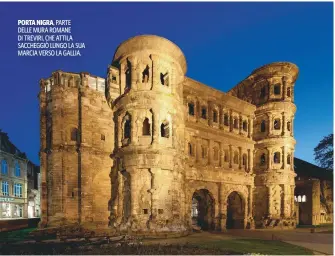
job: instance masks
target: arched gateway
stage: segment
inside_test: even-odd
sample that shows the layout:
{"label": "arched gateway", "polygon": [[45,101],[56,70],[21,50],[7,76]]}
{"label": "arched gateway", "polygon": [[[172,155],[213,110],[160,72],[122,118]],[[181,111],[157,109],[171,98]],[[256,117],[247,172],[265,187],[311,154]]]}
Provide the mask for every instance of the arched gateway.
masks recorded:
{"label": "arched gateway", "polygon": [[214,220],[215,206],[215,202],[213,197],[207,189],[200,189],[195,191],[192,197],[192,222],[193,226],[197,226],[203,230],[214,230],[215,226]]}
{"label": "arched gateway", "polygon": [[234,191],[229,194],[229,195],[227,199],[227,213],[226,228],[229,229],[241,229],[245,228],[244,223],[245,207],[243,198],[240,196],[238,192]]}

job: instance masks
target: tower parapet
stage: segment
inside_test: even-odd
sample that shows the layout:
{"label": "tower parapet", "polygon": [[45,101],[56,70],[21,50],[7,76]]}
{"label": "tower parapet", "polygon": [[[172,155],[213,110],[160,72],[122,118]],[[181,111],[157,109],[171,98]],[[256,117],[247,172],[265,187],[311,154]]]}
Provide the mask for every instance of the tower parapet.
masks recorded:
{"label": "tower parapet", "polygon": [[[149,35],[133,37],[121,44],[116,51],[112,65],[109,69],[108,77],[109,85],[108,85],[116,125],[115,136],[116,146],[113,155],[115,161],[113,178],[118,181],[117,197],[113,199],[113,209],[111,215],[111,225],[121,230],[125,230],[129,228],[133,231],[150,232],[162,231],[171,232],[182,232],[186,230],[185,224],[184,197],[183,191],[184,178],[183,167],[184,131],[183,84],[186,67],[186,61],[180,49],[172,42],[164,38]],[[116,99],[117,89],[120,96]]]}
{"label": "tower parapet", "polygon": [[[296,141],[293,136],[293,122],[296,109],[294,102],[294,84],[298,75],[298,70],[297,66],[291,63],[283,62],[278,62],[263,66],[253,71],[251,75],[230,91],[231,94],[238,97],[249,101],[256,105],[254,129],[253,139],[256,141],[255,150],[254,171],[256,175],[255,180],[255,222],[258,227],[295,227],[295,221],[293,217],[294,211],[294,189],[295,185],[294,180],[295,175],[293,162],[294,156],[294,149]],[[264,198],[267,198],[266,203],[264,203]]]}

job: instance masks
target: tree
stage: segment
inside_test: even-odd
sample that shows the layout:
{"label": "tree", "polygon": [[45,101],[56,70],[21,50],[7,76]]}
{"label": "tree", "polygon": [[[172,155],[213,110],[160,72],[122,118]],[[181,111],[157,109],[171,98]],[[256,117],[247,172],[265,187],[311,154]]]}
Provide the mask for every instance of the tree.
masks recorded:
{"label": "tree", "polygon": [[314,154],[315,160],[318,164],[320,167],[325,168],[329,170],[333,170],[333,134],[329,134],[329,135],[324,137],[314,149]]}

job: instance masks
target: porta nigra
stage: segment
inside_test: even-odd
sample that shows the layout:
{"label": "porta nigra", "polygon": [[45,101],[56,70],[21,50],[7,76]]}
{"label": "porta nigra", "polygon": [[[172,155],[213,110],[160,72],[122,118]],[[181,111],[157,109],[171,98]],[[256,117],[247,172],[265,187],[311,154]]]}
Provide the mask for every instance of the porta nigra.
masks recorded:
{"label": "porta nigra", "polygon": [[296,224],[294,192],[295,186],[294,158],[295,142],[293,131],[293,122],[296,109],[294,102],[294,85],[298,75],[297,65],[285,62],[276,62],[258,68],[228,92],[221,92],[186,76],[187,66],[185,57],[179,47],[167,39],[152,34],[132,37],[117,48],[105,78],[98,77],[91,74],[56,71],[49,78],[40,80],[40,101],[41,147],[40,154],[42,181],[42,214],[40,227],[62,227],[76,225],[89,230],[106,230],[117,233],[140,234],[182,234],[194,229],[211,230],[267,228],[294,228]]}

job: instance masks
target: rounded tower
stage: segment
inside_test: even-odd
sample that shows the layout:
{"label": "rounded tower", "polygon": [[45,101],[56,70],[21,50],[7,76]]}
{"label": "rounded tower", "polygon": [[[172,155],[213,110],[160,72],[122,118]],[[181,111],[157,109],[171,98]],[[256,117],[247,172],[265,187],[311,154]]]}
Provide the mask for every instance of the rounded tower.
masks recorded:
{"label": "rounded tower", "polygon": [[262,67],[254,71],[249,78],[253,81],[253,94],[254,103],[257,107],[255,114],[255,118],[253,139],[255,140],[255,158],[254,162],[255,178],[255,205],[254,210],[256,227],[269,228],[281,227],[292,228],[296,225],[294,216],[294,192],[295,184],[294,179],[296,175],[294,171],[294,150],[296,142],[293,135],[293,122],[296,109],[294,102],[294,84],[298,75],[298,69],[296,65],[286,62],[276,62]]}
{"label": "rounded tower", "polygon": [[120,232],[143,233],[164,232],[173,232],[180,233],[186,231],[184,203],[184,176],[183,172],[184,152],[184,128],[183,91],[182,84],[186,70],[186,60],[181,50],[172,42],[164,38],[151,35],[143,35],[131,38],[121,44],[115,53],[112,65],[108,68],[107,81],[107,98],[114,114],[115,130],[115,149],[111,156],[114,162],[111,174],[112,184],[112,191],[110,225]]}

